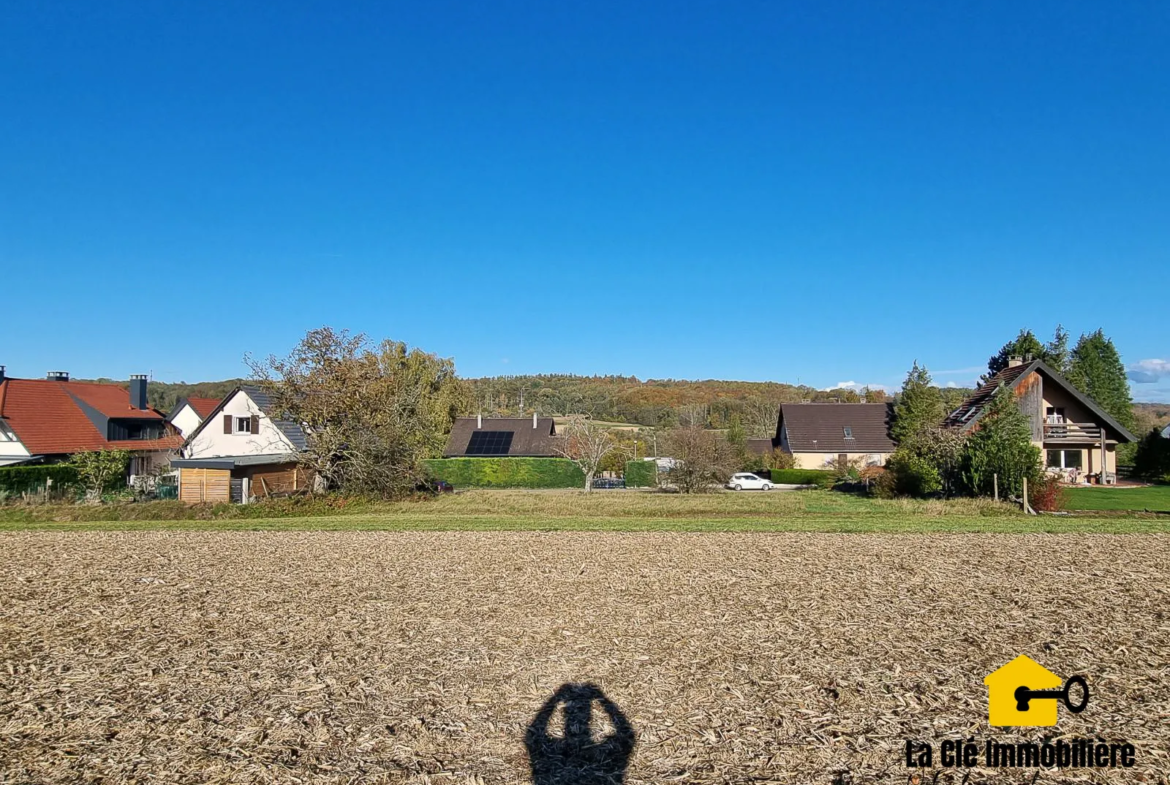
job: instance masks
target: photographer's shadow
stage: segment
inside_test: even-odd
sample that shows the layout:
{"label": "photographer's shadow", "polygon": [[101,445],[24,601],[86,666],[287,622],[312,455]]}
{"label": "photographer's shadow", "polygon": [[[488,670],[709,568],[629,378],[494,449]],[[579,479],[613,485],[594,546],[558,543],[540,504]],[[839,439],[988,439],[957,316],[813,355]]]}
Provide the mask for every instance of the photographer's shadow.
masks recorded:
{"label": "photographer's shadow", "polygon": [[[619,785],[625,781],[625,773],[635,742],[635,735],[632,727],[620,709],[593,684],[563,684],[544,704],[527,729],[525,741],[531,768],[533,785]],[[594,738],[594,704],[599,706],[613,728],[612,734]],[[556,737],[550,733],[550,724],[559,706],[563,706],[564,722],[562,735]]]}

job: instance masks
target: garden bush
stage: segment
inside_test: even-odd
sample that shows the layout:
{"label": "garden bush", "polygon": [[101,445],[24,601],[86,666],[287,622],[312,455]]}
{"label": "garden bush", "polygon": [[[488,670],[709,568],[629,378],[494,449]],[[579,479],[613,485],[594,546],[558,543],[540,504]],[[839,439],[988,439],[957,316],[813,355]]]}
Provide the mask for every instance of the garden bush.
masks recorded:
{"label": "garden bush", "polygon": [[629,488],[646,487],[657,487],[657,465],[655,461],[627,461],[625,468],[625,487]]}
{"label": "garden bush", "polygon": [[798,469],[772,469],[770,472],[771,482],[779,484],[814,485],[823,488],[829,488],[833,486],[835,480],[833,472],[824,470]]}
{"label": "garden bush", "polygon": [[921,498],[940,493],[943,489],[943,480],[937,468],[931,460],[906,448],[899,448],[889,458],[885,466],[885,472],[878,480],[875,487],[875,494],[881,498],[892,498],[902,496]]}
{"label": "garden bush", "polygon": [[1029,502],[1036,511],[1045,512],[1054,512],[1062,510],[1065,505],[1065,496],[1064,489],[1057,477],[1048,474],[1036,484],[1034,489],[1030,489],[1030,497]]}
{"label": "garden bush", "polygon": [[568,459],[558,458],[448,458],[424,460],[423,465],[432,479],[446,481],[456,488],[584,488],[585,478],[581,468]]}

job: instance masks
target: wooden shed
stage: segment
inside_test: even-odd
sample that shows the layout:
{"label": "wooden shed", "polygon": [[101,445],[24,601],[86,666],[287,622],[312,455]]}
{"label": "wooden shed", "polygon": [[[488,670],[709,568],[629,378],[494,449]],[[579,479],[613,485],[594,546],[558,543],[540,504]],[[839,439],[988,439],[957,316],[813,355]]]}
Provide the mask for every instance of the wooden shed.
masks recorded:
{"label": "wooden shed", "polygon": [[294,455],[253,455],[248,456],[172,460],[171,466],[179,471],[179,500],[189,503],[215,503],[219,502],[246,503],[252,499],[295,494],[309,490],[309,476],[298,464]]}

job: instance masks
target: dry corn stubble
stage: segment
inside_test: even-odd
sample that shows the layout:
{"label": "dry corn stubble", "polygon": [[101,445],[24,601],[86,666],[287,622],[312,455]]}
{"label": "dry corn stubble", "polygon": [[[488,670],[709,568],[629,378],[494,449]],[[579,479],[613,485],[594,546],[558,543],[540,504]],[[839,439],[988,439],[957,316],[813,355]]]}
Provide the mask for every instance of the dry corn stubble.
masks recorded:
{"label": "dry corn stubble", "polygon": [[[1080,716],[1062,712],[1058,733],[1132,741],[1138,748],[1138,769],[1113,772],[1041,772],[1038,782],[1164,782],[1168,770],[1170,622],[1167,617],[1170,540],[1160,536],[487,533],[239,533],[10,534],[0,541],[0,782],[303,782],[528,783],[525,730],[542,704],[564,683],[593,681],[622,709],[637,736],[626,779],[629,783],[828,782],[847,769],[853,783],[908,781],[901,751],[905,738],[1017,737],[987,726],[985,674],[1021,653],[1061,674],[1084,673],[1094,688],[1091,707]],[[968,782],[1031,782],[1035,772],[980,770]]]}

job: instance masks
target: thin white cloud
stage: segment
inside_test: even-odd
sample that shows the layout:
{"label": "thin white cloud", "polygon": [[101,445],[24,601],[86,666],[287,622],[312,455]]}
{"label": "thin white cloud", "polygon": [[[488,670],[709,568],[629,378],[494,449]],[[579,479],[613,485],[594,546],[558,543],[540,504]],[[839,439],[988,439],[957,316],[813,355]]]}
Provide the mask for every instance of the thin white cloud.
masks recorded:
{"label": "thin white cloud", "polygon": [[1165,377],[1170,377],[1170,361],[1162,359],[1146,359],[1130,365],[1127,370],[1128,379],[1139,384],[1148,384],[1155,383]]}
{"label": "thin white cloud", "polygon": [[822,388],[822,391],[828,391],[840,389],[861,390],[867,388],[874,390],[889,390],[887,385],[876,383],[862,384],[852,380],[847,381],[842,381],[830,387]]}

